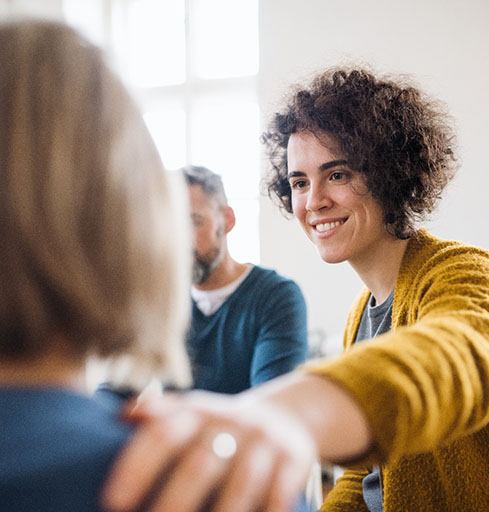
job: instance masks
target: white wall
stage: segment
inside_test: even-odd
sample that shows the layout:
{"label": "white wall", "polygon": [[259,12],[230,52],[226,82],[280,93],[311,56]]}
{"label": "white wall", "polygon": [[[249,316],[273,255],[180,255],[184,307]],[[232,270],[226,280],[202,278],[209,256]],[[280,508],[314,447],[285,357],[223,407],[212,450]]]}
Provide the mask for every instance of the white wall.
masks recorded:
{"label": "white wall", "polygon": [[[450,187],[431,225],[432,231],[442,236],[460,239],[489,248],[489,201],[487,197],[489,189],[489,102],[486,97],[489,85],[489,0],[260,0],[260,57],[259,96],[264,126],[271,113],[281,106],[281,97],[291,84],[309,78],[324,67],[344,62],[367,63],[380,71],[412,74],[422,87],[446,102],[456,121],[459,136],[461,167],[457,178]],[[323,330],[333,344],[337,345],[348,307],[362,285],[347,264],[333,266],[322,263],[294,221],[285,221],[268,199],[262,198],[260,219],[261,259],[264,264],[274,267],[297,280],[304,290],[309,308],[311,330]],[[30,14],[60,17],[62,9],[62,0],[0,0],[0,18],[13,14]]]}
{"label": "white wall", "polygon": [[0,19],[6,18],[9,16],[28,16],[43,17],[61,19],[62,13],[62,0],[0,0]]}
{"label": "white wall", "polygon": [[[424,89],[446,102],[455,120],[459,137],[461,167],[457,178],[451,185],[429,227],[435,233],[445,237],[459,239],[489,248],[489,103],[487,96],[489,89],[489,0],[262,0],[260,13],[261,63],[259,96],[265,125],[270,114],[280,107],[281,96],[291,83],[300,82],[324,67],[344,62],[367,63],[382,72],[406,73],[413,76]],[[360,282],[347,265],[328,265],[320,261],[313,248],[294,221],[285,221],[264,197],[260,222],[262,262],[278,269],[296,279],[305,292],[309,308],[311,329],[323,329],[333,342],[337,340],[349,305],[359,290]]]}

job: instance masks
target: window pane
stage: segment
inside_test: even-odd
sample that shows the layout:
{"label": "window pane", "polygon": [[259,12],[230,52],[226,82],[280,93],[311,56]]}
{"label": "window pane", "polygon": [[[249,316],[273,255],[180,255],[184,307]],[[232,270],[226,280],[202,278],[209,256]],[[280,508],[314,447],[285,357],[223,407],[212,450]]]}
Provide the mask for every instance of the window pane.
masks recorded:
{"label": "window pane", "polygon": [[114,13],[113,21],[114,35],[114,46],[121,68],[131,84],[137,87],[148,87],[178,84],[184,82],[185,78],[185,0],[130,0],[127,9],[122,8]]}
{"label": "window pane", "polygon": [[209,79],[252,75],[258,73],[258,0],[194,0],[192,13],[193,49],[195,72],[198,77]]}
{"label": "window pane", "polygon": [[99,0],[63,0],[63,10],[64,16],[67,22],[77,29],[96,44],[103,46],[105,41],[103,3]]}
{"label": "window pane", "polygon": [[148,111],[144,114],[144,118],[157,147],[164,165],[168,169],[175,169],[185,165],[186,157],[185,130],[185,114],[183,108],[168,106]]}
{"label": "window pane", "polygon": [[244,262],[259,263],[260,252],[259,241],[259,204],[258,199],[237,199],[229,198],[229,202],[235,211],[236,219],[236,223],[234,228],[229,234],[228,241],[231,254],[238,262]]}
{"label": "window pane", "polygon": [[256,102],[230,97],[206,97],[199,98],[193,110],[192,140],[191,162],[197,165],[205,165],[222,176],[230,204],[235,210],[237,220],[236,225],[230,234],[229,243],[233,256],[240,261],[259,262],[258,202],[260,173],[259,164],[259,111]]}
{"label": "window pane", "polygon": [[202,97],[196,102],[193,112],[193,121],[191,139],[192,143],[191,158],[193,163],[207,166],[222,175],[226,182],[227,193],[230,197],[243,198],[257,197],[259,193],[258,187],[260,174],[259,161],[259,111],[256,102],[230,98],[226,98],[222,96]]}

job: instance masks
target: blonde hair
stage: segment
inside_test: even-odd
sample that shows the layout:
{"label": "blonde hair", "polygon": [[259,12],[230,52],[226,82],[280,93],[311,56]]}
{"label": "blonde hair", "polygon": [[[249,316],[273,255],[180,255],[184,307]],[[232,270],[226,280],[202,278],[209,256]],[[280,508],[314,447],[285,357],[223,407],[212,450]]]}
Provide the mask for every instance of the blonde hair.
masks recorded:
{"label": "blonde hair", "polygon": [[58,23],[29,20],[0,25],[0,117],[2,124],[0,139],[0,356],[11,359],[30,359],[47,350],[53,334],[61,333],[75,356],[122,356],[115,365],[119,379],[142,387],[151,376],[172,378],[184,383],[189,374],[182,340],[186,324],[190,258],[186,220],[178,205],[185,195],[171,185],[141,115],[119,79],[111,72],[100,51],[72,29]]}

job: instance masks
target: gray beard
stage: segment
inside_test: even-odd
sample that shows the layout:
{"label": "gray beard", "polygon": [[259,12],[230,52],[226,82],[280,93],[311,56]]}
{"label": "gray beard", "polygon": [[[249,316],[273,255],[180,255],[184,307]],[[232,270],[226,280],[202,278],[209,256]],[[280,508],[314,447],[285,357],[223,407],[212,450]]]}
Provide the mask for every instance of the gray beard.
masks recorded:
{"label": "gray beard", "polygon": [[211,266],[207,262],[198,260],[199,259],[195,258],[193,263],[192,276],[192,282],[198,285],[204,283],[209,277],[211,273]]}
{"label": "gray beard", "polygon": [[194,257],[192,273],[192,283],[198,285],[202,284],[207,281],[212,273],[221,261],[221,255],[220,251],[219,251],[210,258],[205,259],[194,253]]}

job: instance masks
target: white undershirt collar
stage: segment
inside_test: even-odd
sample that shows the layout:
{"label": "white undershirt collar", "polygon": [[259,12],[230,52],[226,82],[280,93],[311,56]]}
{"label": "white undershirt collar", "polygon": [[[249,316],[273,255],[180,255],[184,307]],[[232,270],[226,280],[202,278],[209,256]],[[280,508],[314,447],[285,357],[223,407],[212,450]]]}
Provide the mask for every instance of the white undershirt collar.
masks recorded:
{"label": "white undershirt collar", "polygon": [[216,312],[228,298],[234,292],[250,273],[254,265],[248,263],[246,270],[235,280],[223,287],[212,290],[200,290],[193,286],[191,288],[191,296],[198,308],[205,316],[209,316]]}

